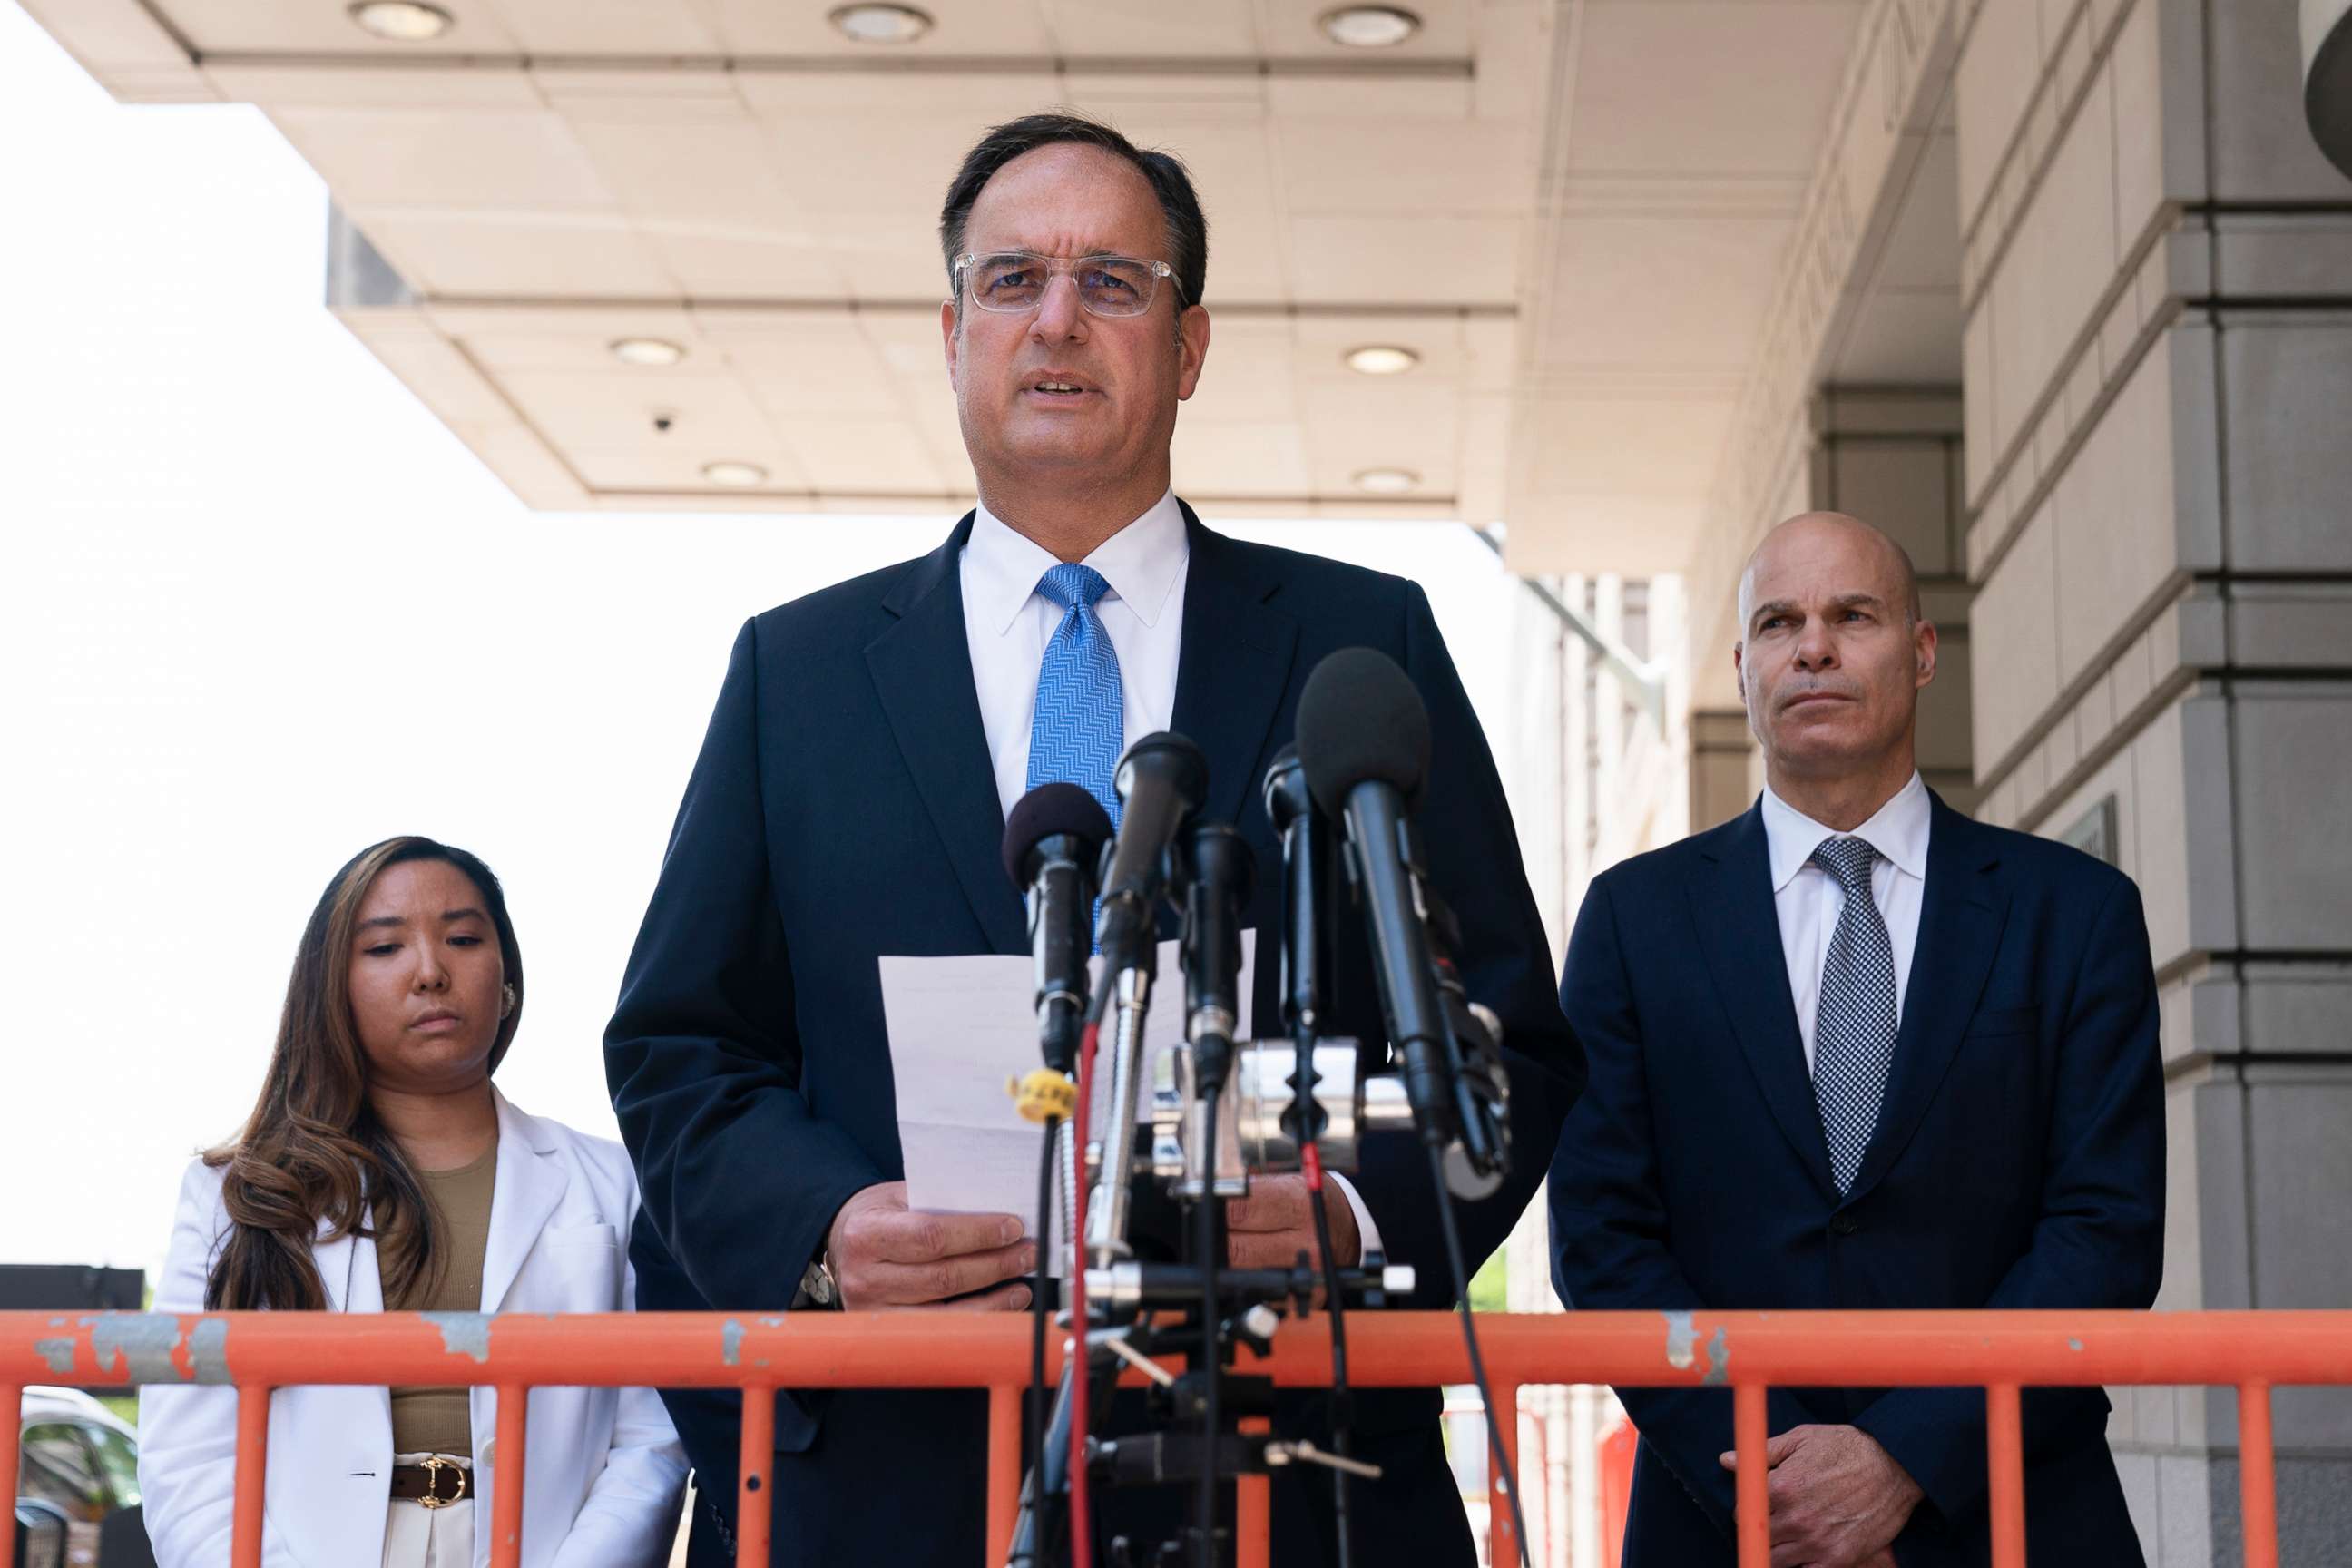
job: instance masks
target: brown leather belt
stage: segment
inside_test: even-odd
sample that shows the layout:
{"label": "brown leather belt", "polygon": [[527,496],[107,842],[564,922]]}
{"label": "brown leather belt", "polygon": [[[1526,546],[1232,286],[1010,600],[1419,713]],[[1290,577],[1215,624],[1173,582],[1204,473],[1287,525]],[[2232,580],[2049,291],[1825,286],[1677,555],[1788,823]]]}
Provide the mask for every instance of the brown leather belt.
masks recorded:
{"label": "brown leather belt", "polygon": [[391,1470],[391,1500],[415,1501],[426,1510],[437,1509],[463,1500],[468,1495],[469,1471],[466,1468],[436,1455],[418,1465],[394,1465]]}

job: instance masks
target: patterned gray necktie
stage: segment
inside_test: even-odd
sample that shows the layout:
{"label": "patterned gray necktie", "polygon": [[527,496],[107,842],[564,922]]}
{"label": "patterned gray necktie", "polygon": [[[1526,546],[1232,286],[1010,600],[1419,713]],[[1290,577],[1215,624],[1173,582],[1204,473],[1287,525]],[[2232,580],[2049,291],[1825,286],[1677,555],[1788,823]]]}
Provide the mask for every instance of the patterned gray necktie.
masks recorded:
{"label": "patterned gray necktie", "polygon": [[1838,879],[1844,890],[1843,907],[1829,945],[1821,983],[1816,1020],[1813,1077],[1816,1098],[1836,1186],[1842,1194],[1850,1192],[1877,1124],[1896,1041],[1898,1021],[1893,956],[1888,931],[1873,898],[1872,871],[1878,854],[1868,842],[1853,837],[1824,839],[1809,858]]}

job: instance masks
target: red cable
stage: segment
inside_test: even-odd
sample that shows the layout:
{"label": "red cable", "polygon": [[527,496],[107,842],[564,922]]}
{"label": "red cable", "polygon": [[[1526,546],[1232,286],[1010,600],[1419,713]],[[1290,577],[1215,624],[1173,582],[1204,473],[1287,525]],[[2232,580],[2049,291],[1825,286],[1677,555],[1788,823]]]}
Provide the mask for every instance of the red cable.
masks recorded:
{"label": "red cable", "polygon": [[1324,1175],[1318,1144],[1312,1141],[1302,1145],[1300,1152],[1303,1173],[1309,1192],[1319,1195],[1323,1190]]}
{"label": "red cable", "polygon": [[1091,1541],[1086,1476],[1088,1406],[1090,1403],[1090,1363],[1087,1352],[1087,1321],[1085,1292],[1087,1190],[1085,1159],[1089,1120],[1092,1072],[1100,1030],[1099,1022],[1088,1022],[1082,1034],[1076,1100],[1072,1124],[1075,1171],[1072,1223],[1074,1236],[1071,1311],[1076,1373],[1072,1383],[1071,1446],[1068,1470],[1073,1568],[1091,1568]]}

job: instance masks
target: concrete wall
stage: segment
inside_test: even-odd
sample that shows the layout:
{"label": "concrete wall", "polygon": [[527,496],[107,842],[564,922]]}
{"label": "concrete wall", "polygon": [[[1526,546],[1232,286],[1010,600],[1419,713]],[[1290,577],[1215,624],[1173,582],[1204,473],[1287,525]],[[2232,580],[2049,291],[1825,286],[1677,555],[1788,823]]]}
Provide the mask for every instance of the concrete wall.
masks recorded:
{"label": "concrete wall", "polygon": [[[1983,817],[2035,831],[2097,841],[2141,884],[2162,995],[2170,1160],[2165,1308],[2334,1307],[2352,1303],[2352,184],[2321,159],[2303,121],[2295,0],[1982,0],[1964,29],[1955,77],[1964,242],[1966,571],[1972,584],[1972,743]],[[2111,1436],[2151,1561],[2165,1568],[2238,1562],[2234,1400],[2226,1391],[2118,1390]],[[2278,1397],[2283,1548],[2289,1563],[2352,1560],[2352,1397],[2288,1390]]]}

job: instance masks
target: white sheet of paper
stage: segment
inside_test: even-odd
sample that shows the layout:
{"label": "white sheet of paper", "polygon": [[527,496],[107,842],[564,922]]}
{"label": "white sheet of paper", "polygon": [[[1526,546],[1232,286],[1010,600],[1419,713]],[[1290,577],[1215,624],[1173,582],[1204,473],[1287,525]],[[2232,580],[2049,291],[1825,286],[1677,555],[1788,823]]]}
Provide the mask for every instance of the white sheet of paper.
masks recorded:
{"label": "white sheet of paper", "polygon": [[[1042,1129],[1020,1118],[1006,1086],[1039,1065],[1033,960],[1024,954],[940,957],[883,956],[878,963],[910,1207],[1013,1213],[1035,1228]],[[1176,942],[1161,943],[1145,1034],[1146,1052],[1138,1116],[1149,1120],[1151,1066],[1160,1052],[1183,1037],[1183,982]],[[1111,1040],[1108,1027],[1097,1054],[1090,1136],[1104,1126],[1111,1072]],[[1239,1035],[1248,1038],[1256,932],[1242,932]]]}

